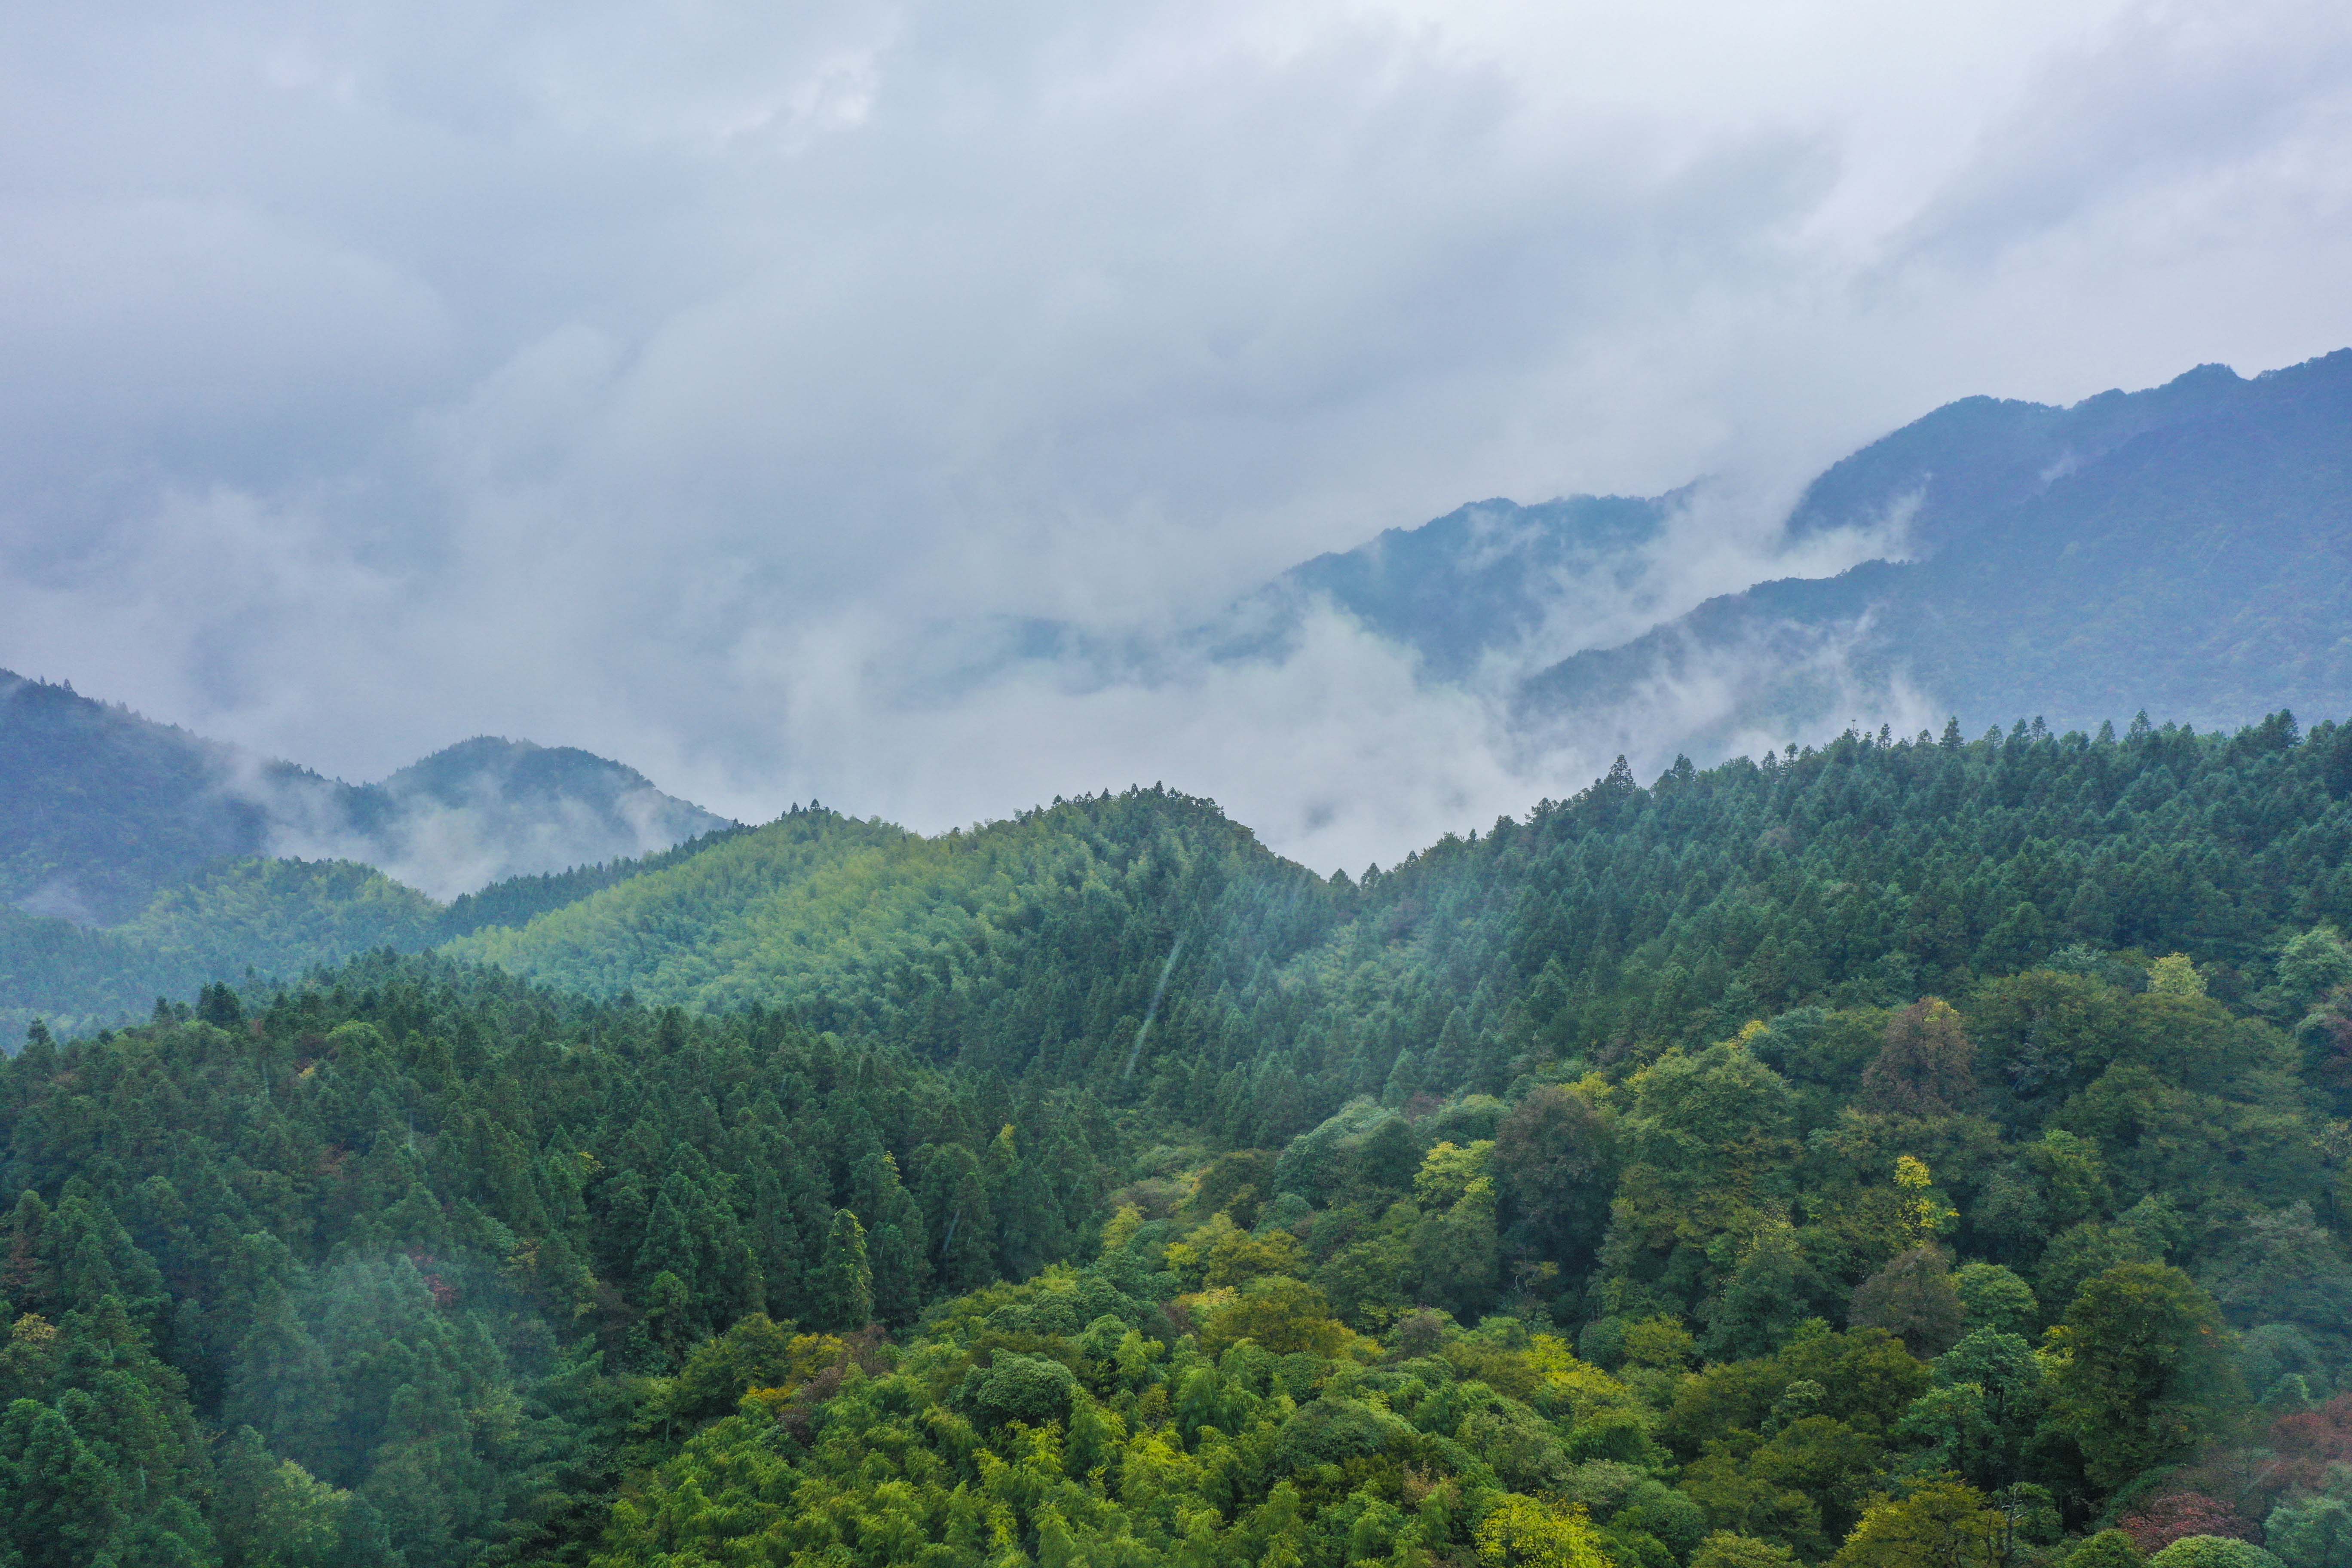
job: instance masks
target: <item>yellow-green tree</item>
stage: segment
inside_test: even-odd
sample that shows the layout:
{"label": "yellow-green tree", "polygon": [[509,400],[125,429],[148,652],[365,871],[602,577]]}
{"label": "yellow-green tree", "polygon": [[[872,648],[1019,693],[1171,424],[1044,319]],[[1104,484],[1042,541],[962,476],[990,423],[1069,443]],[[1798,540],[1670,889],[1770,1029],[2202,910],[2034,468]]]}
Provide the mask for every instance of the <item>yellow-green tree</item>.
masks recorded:
{"label": "yellow-green tree", "polygon": [[1562,1507],[1517,1493],[1507,1494],[1479,1522],[1475,1531],[1479,1562],[1492,1568],[1614,1568],[1602,1547],[1601,1539],[1582,1506]]}
{"label": "yellow-green tree", "polygon": [[1869,1507],[1832,1561],[1830,1568],[2000,1568],[2006,1534],[2001,1516],[1989,1506],[1983,1494],[1956,1478],[1947,1477],[1917,1485],[1906,1497],[1883,1499]]}

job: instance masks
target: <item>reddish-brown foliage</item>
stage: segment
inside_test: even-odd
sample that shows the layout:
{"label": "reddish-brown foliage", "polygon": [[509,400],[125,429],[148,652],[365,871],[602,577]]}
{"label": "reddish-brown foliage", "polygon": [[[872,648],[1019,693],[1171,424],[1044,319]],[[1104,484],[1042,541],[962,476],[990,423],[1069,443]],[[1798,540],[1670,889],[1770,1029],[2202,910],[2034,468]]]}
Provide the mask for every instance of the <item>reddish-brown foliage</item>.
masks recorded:
{"label": "reddish-brown foliage", "polygon": [[2269,1445],[2273,1457],[2264,1483],[2279,1491],[2295,1489],[2316,1490],[2324,1485],[2330,1464],[2352,1464],[2352,1394],[2342,1394],[2312,1410],[2282,1416],[2272,1425]]}
{"label": "reddish-brown foliage", "polygon": [[437,1308],[447,1309],[458,1300],[459,1291],[437,1272],[437,1259],[432,1253],[420,1249],[411,1249],[406,1255],[422,1277]]}
{"label": "reddish-brown foliage", "polygon": [[2198,1492],[2178,1492],[2149,1500],[2124,1517],[2118,1525],[2144,1552],[2151,1555],[2178,1540],[2193,1535],[2210,1535],[2252,1541],[2256,1533],[2254,1526],[2227,1503]]}
{"label": "reddish-brown foliage", "polygon": [[2326,1050],[2315,1069],[2315,1076],[2329,1088],[2340,1094],[2352,1090],[2352,987],[2340,988],[2327,999],[2321,1026]]}
{"label": "reddish-brown foliage", "polygon": [[1977,1092],[1973,1074],[1975,1049],[1963,1031],[1958,1013],[1940,999],[1929,997],[1897,1014],[1886,1027],[1883,1047],[1864,1075],[1862,1099],[1866,1108],[1875,1111],[1929,1118],[1952,1115],[1972,1102]]}

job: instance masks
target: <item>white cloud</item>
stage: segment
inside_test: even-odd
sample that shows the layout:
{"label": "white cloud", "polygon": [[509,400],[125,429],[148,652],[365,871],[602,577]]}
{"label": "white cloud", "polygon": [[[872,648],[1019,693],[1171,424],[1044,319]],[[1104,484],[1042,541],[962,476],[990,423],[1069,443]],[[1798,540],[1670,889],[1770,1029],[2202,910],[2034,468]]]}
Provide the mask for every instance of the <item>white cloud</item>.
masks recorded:
{"label": "white cloud", "polygon": [[1213,794],[1284,849],[1352,866],[1573,786],[1607,755],[1516,761],[1476,697],[1423,689],[1393,652],[1325,625],[1289,665],[1164,669],[1156,682],[1087,686],[1028,665],[945,706],[892,672],[948,666],[992,617],[1041,615],[1149,637],[1303,558],[1487,495],[1660,490],[1717,473],[1634,597],[1564,606],[1565,640],[1630,627],[1773,566],[1772,512],[1810,469],[1877,431],[1964,393],[2071,398],[2220,358],[2255,370],[2352,342],[2352,18],[2316,0],[2264,0],[2230,11],[2106,0],[1906,9],[1844,1],[1542,7],[1415,4],[635,6],[63,7],[26,18],[1,66],[0,665],[59,676],[163,717],[360,778],[477,731],[588,746],[727,813],[756,816],[808,795],[933,826],[1145,776]]}

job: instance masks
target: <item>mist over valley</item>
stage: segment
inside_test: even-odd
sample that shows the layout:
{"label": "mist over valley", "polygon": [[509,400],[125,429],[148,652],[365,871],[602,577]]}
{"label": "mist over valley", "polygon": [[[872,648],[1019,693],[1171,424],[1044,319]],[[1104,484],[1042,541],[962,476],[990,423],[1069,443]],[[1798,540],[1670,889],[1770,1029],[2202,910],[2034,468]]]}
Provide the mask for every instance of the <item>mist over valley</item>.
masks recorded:
{"label": "mist over valley", "polygon": [[2304,0],[1543,6],[1389,0],[537,7],[101,4],[12,16],[0,55],[0,1568],[2347,1568],[2352,1562],[2352,11]]}

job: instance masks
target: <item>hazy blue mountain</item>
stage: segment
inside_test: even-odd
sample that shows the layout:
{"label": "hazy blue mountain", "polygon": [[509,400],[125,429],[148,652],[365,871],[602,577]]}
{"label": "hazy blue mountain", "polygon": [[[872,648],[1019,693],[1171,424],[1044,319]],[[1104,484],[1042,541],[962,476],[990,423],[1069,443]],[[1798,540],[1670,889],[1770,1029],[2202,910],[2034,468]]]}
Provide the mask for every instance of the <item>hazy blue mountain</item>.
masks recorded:
{"label": "hazy blue mountain", "polygon": [[1494,499],[1301,565],[1244,599],[1212,639],[1227,655],[1279,654],[1312,605],[1326,602],[1418,655],[1430,679],[1462,681],[1493,656],[1534,670],[1518,687],[1514,716],[1529,749],[1599,729],[1718,753],[1767,732],[1832,731],[1860,714],[1922,705],[1981,724],[2031,715],[2086,726],[2146,707],[2207,726],[2248,723],[2281,705],[2335,712],[2352,703],[2352,350],[2249,380],[2221,365],[2202,365],[2156,389],[2105,393],[2067,407],[1975,396],[1944,406],[1839,461],[1809,484],[1786,521],[1792,551],[1839,530],[1897,540],[1901,555],[1864,563],[1835,577],[1770,581],[1707,603],[1626,642],[1587,647],[1546,668],[1544,637],[1575,649],[1580,628],[1633,620],[1664,520],[1679,498],[1575,498],[1527,506]]}
{"label": "hazy blue mountain", "polygon": [[1809,485],[1789,518],[1789,531],[1799,539],[1834,528],[1874,526],[1894,516],[1907,519],[1907,542],[1916,555],[1931,555],[1976,531],[1983,521],[2032,500],[2059,479],[2091,465],[2138,437],[2219,415],[2236,403],[2248,384],[2224,365],[2208,364],[2189,371],[2163,386],[2137,393],[2105,392],[2066,408],[1978,395],[1948,404],[1835,463]]}
{"label": "hazy blue mountain", "polygon": [[727,819],[663,793],[635,769],[577,749],[481,736],[452,746],[344,797],[322,835],[304,841],[313,824],[289,821],[278,845],[281,852],[329,854],[364,861],[442,900],[451,899],[504,880],[642,857],[730,826]]}
{"label": "hazy blue mountain", "polygon": [[[1760,732],[1822,738],[1895,693],[1977,727],[2032,716],[2084,728],[2144,709],[2208,728],[2233,727],[2285,706],[2312,716],[2352,710],[2352,350],[2250,380],[2208,365],[2146,393],[2108,393],[2066,408],[1973,397],[1938,410],[1835,464],[1808,488],[1788,521],[1794,543],[1836,530],[1894,530],[1906,552],[1828,577],[1772,581],[1714,600],[1622,644],[1576,653],[1519,683],[1514,710],[1528,745],[1612,732],[1703,756],[1747,748]],[[577,750],[481,737],[445,750],[375,784],[352,785],[200,738],[56,687],[0,674],[0,1010],[104,1017],[249,966],[279,974],[372,946],[422,947],[508,927],[474,948],[538,952],[584,915],[524,939],[520,928],[650,871],[676,867],[746,831],[660,791],[635,770]],[[1279,656],[1320,605],[1418,654],[1428,679],[1496,681],[1545,647],[1575,646],[1603,624],[1633,625],[1675,497],[1482,502],[1296,567],[1191,635],[1195,650],[1228,658]],[[1111,654],[1042,625],[1016,657],[1087,660],[1148,679],[1141,645]],[[637,893],[593,906],[636,909]]]}
{"label": "hazy blue mountain", "polygon": [[1305,608],[1322,601],[1349,614],[1370,629],[1420,654],[1425,672],[1442,680],[1466,678],[1488,654],[1515,654],[1592,600],[1617,600],[1637,589],[1642,548],[1655,540],[1675,499],[1575,496],[1527,506],[1499,498],[1475,502],[1413,529],[1391,529],[1357,549],[1318,556],[1287,572],[1243,604],[1236,616],[1243,632],[1224,644],[1229,652],[1267,650],[1290,635]]}
{"label": "hazy blue mountain", "polygon": [[940,629],[939,637],[910,639],[919,650],[951,649],[942,664],[926,665],[919,652],[898,673],[930,700],[951,703],[1017,665],[1051,665],[1065,685],[1150,684],[1192,661],[1283,660],[1297,650],[1313,616],[1334,609],[1416,655],[1428,679],[1454,682],[1473,679],[1490,658],[1511,668],[1590,644],[1589,626],[1625,621],[1627,609],[1651,597],[1644,582],[1664,520],[1685,492],[1656,498],[1574,496],[1528,505],[1499,498],[1467,504],[1422,525],[1388,530],[1352,550],[1325,553],[1291,568],[1171,636],[1127,627],[1086,626],[1045,617],[1009,617]]}
{"label": "hazy blue mountain", "polygon": [[1974,398],[1939,410],[1838,464],[1812,485],[1791,519],[1795,532],[1907,512],[1913,559],[1866,563],[1832,579],[1769,583],[1713,601],[1622,647],[1580,653],[1529,680],[1520,695],[1521,720],[1536,730],[1706,681],[1738,685],[1741,723],[1796,729],[1842,722],[1856,694],[1904,687],[1975,726],[2031,715],[2084,728],[2146,708],[2206,727],[2242,724],[2280,707],[2329,713],[2352,706],[2352,350],[2249,380],[2207,365],[2148,393],[2108,393],[2065,409]]}
{"label": "hazy blue mountain", "polygon": [[[269,837],[269,816],[260,798],[226,787],[249,770],[235,749],[75,694],[69,686],[34,681],[0,670],[0,903],[89,924],[110,924],[134,916],[160,888],[178,882],[209,863],[263,853]],[[289,764],[262,764],[260,782],[273,789],[331,785]]]}
{"label": "hazy blue mountain", "polygon": [[262,758],[55,686],[0,671],[0,903],[89,925],[114,925],[136,917],[159,892],[223,862],[268,855],[362,862],[443,900],[501,880],[650,854],[729,825],[723,818],[662,793],[635,770],[578,750],[484,738],[452,746],[375,784],[352,785],[284,762]]}

